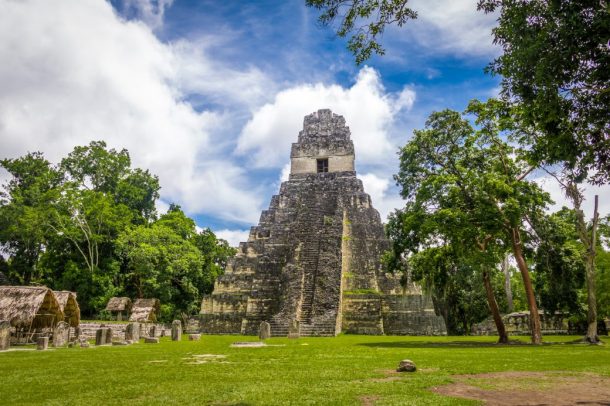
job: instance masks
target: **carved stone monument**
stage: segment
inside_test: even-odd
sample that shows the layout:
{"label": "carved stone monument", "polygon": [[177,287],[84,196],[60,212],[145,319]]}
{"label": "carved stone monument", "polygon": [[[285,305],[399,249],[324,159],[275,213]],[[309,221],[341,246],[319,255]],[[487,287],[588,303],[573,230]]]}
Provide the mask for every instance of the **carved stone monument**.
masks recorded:
{"label": "carved stone monument", "polygon": [[271,327],[269,323],[265,321],[264,321],[260,323],[259,334],[259,339],[263,340],[267,339],[271,337]]}
{"label": "carved stone monument", "polygon": [[139,323],[135,322],[134,322],[127,324],[125,331],[125,340],[135,342],[139,341],[140,337],[140,330]]}
{"label": "carved stone monument", "polygon": [[171,337],[172,341],[181,341],[182,331],[182,324],[180,320],[175,320],[172,322],[171,331]]}
{"label": "carved stone monument", "polygon": [[106,344],[112,344],[113,335],[113,331],[112,328],[108,327],[106,328],[105,343]]}
{"label": "carved stone monument", "polygon": [[4,351],[9,349],[10,347],[10,323],[11,322],[2,320],[1,322],[0,320],[0,351]]}
{"label": "carved stone monument", "polygon": [[300,338],[300,322],[297,320],[293,320],[290,324],[288,334],[288,338],[292,339],[296,339]]}
{"label": "carved stone monument", "polygon": [[107,341],[107,328],[103,327],[96,330],[96,334],[95,343],[96,346],[105,345]]}
{"label": "carved stone monument", "polygon": [[333,336],[341,332],[364,334],[447,334],[443,319],[435,314],[431,298],[422,294],[416,285],[401,286],[399,276],[384,272],[380,259],[389,246],[379,213],[373,208],[370,196],[365,193],[362,181],[356,177],[354,147],[344,118],[327,110],[320,110],[305,117],[303,129],[291,149],[291,168],[289,179],[281,184],[279,194],[272,197],[269,209],[262,212],[258,225],[251,228],[248,241],[240,244],[238,252],[228,263],[225,274],[217,279],[213,293],[203,299],[201,311],[201,331],[213,334],[258,334],[261,321],[269,321],[271,335],[285,337],[293,320],[300,322],[300,336]]}
{"label": "carved stone monument", "polygon": [[53,333],[53,347],[61,347],[66,346],[69,340],[70,326],[65,321],[60,321],[55,327]]}
{"label": "carved stone monument", "polygon": [[37,340],[37,350],[47,350],[48,348],[49,337],[39,337]]}

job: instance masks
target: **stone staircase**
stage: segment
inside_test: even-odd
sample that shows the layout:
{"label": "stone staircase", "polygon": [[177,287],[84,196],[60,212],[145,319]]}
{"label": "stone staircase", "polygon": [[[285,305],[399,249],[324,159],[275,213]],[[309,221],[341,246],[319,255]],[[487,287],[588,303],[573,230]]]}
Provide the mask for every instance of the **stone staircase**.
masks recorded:
{"label": "stone staircase", "polygon": [[300,311],[300,321],[301,325],[312,323],[313,306],[315,295],[315,288],[318,264],[318,257],[320,249],[320,241],[307,241],[302,249],[300,261],[303,268],[309,271],[305,273],[305,277],[302,295],[302,301]]}

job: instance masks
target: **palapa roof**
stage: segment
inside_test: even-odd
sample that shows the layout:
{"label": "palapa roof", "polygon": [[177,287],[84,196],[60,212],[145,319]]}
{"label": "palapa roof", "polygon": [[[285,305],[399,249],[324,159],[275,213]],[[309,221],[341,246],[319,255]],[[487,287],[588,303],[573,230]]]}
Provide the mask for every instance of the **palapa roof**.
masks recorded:
{"label": "palapa roof", "polygon": [[15,327],[35,328],[52,327],[58,322],[64,320],[64,315],[56,298],[52,291],[45,287],[13,286],[0,286],[0,320],[7,320]]}
{"label": "palapa roof", "polygon": [[78,295],[74,292],[68,291],[53,291],[54,294],[60,306],[60,308],[64,314],[64,321],[68,323],[71,327],[75,327],[79,325],[80,321],[80,308],[76,299]]}
{"label": "palapa roof", "polygon": [[132,301],[127,297],[112,297],[108,302],[105,311],[117,312],[128,311],[132,308]]}
{"label": "palapa roof", "polygon": [[129,321],[149,321],[156,322],[158,314],[160,310],[160,304],[159,299],[137,299],[133,304],[132,308],[132,312]]}

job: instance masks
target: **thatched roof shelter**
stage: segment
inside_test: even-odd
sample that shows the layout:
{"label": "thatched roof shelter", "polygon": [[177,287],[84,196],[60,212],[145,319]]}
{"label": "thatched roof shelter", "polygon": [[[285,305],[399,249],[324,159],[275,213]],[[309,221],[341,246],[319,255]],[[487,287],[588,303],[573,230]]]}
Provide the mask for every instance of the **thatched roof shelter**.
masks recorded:
{"label": "thatched roof shelter", "polygon": [[112,297],[108,302],[105,310],[112,312],[125,312],[129,313],[132,307],[132,303],[130,299],[126,297]]}
{"label": "thatched roof shelter", "polygon": [[137,299],[133,304],[132,308],[132,312],[129,321],[148,321],[155,322],[157,321],[157,317],[160,311],[160,303],[158,299]]}
{"label": "thatched roof shelter", "polygon": [[80,308],[76,299],[77,295],[75,292],[65,291],[54,291],[54,293],[62,311],[64,314],[64,321],[72,327],[77,327],[80,323]]}
{"label": "thatched roof shelter", "polygon": [[19,328],[36,329],[40,328],[53,327],[60,321],[64,321],[64,316],[59,304],[55,296],[51,290],[45,287],[13,286],[0,286],[0,320],[8,320],[12,326]]}

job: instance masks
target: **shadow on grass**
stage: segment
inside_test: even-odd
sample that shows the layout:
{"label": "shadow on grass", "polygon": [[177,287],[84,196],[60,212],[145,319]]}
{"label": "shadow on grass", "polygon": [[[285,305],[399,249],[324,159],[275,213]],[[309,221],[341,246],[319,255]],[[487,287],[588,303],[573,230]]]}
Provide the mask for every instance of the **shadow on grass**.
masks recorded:
{"label": "shadow on grass", "polygon": [[[508,344],[499,344],[495,342],[483,341],[463,341],[458,340],[454,341],[443,342],[421,341],[388,342],[359,343],[356,345],[377,348],[477,348],[523,346],[529,346],[532,344],[520,341],[512,341]],[[544,343],[547,344],[554,344],[552,343]]]}

